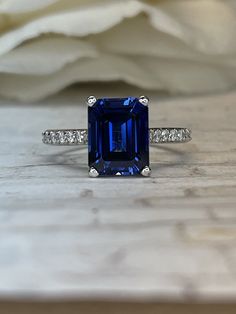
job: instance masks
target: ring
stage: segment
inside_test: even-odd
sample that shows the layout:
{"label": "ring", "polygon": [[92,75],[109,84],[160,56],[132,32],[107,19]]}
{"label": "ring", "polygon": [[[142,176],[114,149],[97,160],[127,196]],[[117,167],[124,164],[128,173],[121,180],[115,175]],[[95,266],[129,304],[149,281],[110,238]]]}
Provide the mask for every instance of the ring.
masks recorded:
{"label": "ring", "polygon": [[88,129],[48,129],[42,133],[42,140],[44,144],[59,145],[88,145],[88,155],[89,177],[106,176],[132,176],[137,175],[150,176],[151,170],[149,163],[149,144],[178,143],[185,143],[191,141],[191,130],[187,128],[174,127],[170,128],[149,128],[148,111],[149,100],[146,96],[121,98],[106,98],[96,99],[93,95],[87,98],[88,112]]}

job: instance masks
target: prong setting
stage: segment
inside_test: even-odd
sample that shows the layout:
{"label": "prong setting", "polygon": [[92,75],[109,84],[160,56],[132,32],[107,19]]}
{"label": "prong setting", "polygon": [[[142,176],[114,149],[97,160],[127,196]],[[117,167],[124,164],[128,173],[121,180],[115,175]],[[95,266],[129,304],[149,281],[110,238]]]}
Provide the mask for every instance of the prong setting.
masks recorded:
{"label": "prong setting", "polygon": [[100,176],[99,175],[98,171],[93,167],[92,166],[89,170],[89,176],[93,178]]}
{"label": "prong setting", "polygon": [[149,166],[145,166],[141,172],[141,175],[145,177],[147,177],[151,175],[151,170]]}
{"label": "prong setting", "polygon": [[139,102],[145,106],[148,106],[149,100],[150,99],[146,96],[140,96],[139,98]]}
{"label": "prong setting", "polygon": [[95,104],[97,100],[95,96],[89,96],[87,99],[87,105],[91,107]]}

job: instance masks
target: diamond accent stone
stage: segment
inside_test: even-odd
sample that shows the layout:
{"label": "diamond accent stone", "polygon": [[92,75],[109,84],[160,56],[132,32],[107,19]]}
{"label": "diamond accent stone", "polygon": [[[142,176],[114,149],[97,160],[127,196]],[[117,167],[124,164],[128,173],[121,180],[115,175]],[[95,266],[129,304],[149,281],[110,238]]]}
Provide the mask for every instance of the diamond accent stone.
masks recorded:
{"label": "diamond accent stone", "polygon": [[45,131],[43,134],[43,142],[46,144],[50,144],[51,140],[50,139],[50,132],[49,131]]}
{"label": "diamond accent stone", "polygon": [[164,129],[163,131],[162,129],[161,136],[161,141],[165,142],[168,141],[169,137],[169,130],[168,129]]}
{"label": "diamond accent stone", "polygon": [[56,133],[52,131],[50,133],[51,142],[54,144],[58,143],[57,142],[57,140]]}
{"label": "diamond accent stone", "polygon": [[65,135],[63,131],[59,131],[58,134],[59,140],[59,144],[64,144],[66,142],[65,139]]}
{"label": "diamond accent stone", "polygon": [[155,143],[156,143],[160,142],[161,138],[161,135],[162,133],[160,129],[158,129],[154,131],[154,134],[153,139]]}
{"label": "diamond accent stone", "polygon": [[189,129],[185,129],[185,137],[188,141],[189,140],[191,139],[191,130]]}
{"label": "diamond accent stone", "polygon": [[69,143],[70,144],[76,143],[75,142],[75,135],[73,131],[66,131],[65,134],[65,141]]}
{"label": "diamond accent stone", "polygon": [[88,136],[87,131],[83,130],[85,131],[81,131],[79,135],[80,139],[80,142],[83,143],[87,143],[88,139]]}
{"label": "diamond accent stone", "polygon": [[179,141],[183,141],[184,135],[183,130],[181,129],[177,131],[177,135],[176,139]]}
{"label": "diamond accent stone", "polygon": [[[47,130],[42,133],[42,139],[43,143],[47,144],[56,145],[84,145],[88,144],[88,133],[87,129],[71,129],[69,130]],[[187,142],[191,140],[191,130],[186,128],[149,128],[149,143],[153,144],[172,143],[182,143]]]}
{"label": "diamond accent stone", "polygon": [[151,145],[152,144],[159,143],[178,143],[187,142],[191,140],[191,132],[189,129],[183,128],[151,128],[149,131],[150,136],[149,136]]}
{"label": "diamond accent stone", "polygon": [[169,136],[169,140],[173,142],[176,141],[177,137],[177,130],[176,129],[172,129],[171,131],[170,129]]}
{"label": "diamond accent stone", "polygon": [[87,136],[87,131],[86,129],[82,129],[80,130],[48,130],[43,133],[43,137],[42,141],[46,144],[61,145],[70,145],[87,144],[88,139]]}

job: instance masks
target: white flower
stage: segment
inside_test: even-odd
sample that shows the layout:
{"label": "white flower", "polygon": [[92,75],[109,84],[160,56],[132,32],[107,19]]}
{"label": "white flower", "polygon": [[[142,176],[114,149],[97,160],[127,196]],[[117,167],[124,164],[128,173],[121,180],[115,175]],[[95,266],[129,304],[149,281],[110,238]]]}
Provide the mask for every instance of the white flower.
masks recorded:
{"label": "white flower", "polygon": [[127,0],[118,1],[78,0],[2,0],[0,4],[0,29],[2,34],[0,38],[0,94],[4,96],[18,99],[23,101],[36,100],[51,94],[74,82],[103,81],[113,81],[120,80],[147,89],[164,90],[170,92],[190,93],[219,91],[234,87],[236,82],[236,44],[234,31],[236,27],[236,7],[233,1],[207,0],[183,0],[149,1]]}

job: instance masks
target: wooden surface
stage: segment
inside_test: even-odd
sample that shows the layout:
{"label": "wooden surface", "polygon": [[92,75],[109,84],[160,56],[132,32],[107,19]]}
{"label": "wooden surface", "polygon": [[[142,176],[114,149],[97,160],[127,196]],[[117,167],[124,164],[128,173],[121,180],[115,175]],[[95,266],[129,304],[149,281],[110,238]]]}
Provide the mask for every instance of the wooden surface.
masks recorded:
{"label": "wooden surface", "polygon": [[85,314],[154,314],[190,314],[188,313],[195,314],[235,314],[235,310],[236,308],[234,304],[204,304],[194,303],[188,304],[172,303],[158,303],[150,302],[146,303],[118,302],[77,302],[73,301],[55,302],[49,302],[1,302],[0,307],[1,313],[14,314],[69,314],[76,314],[80,313]]}
{"label": "wooden surface", "polygon": [[[87,86],[79,93],[72,89],[39,104],[21,105],[5,100],[0,101],[0,166],[0,299],[5,300],[58,300],[97,300],[161,302],[234,302],[236,298],[236,121],[236,92],[221,95],[187,98],[173,98],[150,94],[150,126],[185,126],[193,128],[193,141],[187,144],[158,146],[151,148],[152,178],[120,178],[92,179],[87,177],[87,148],[52,147],[41,144],[41,131],[47,128],[86,127],[86,107],[83,102],[86,94],[95,94]],[[121,95],[122,89],[114,89],[110,95]],[[101,87],[95,95],[107,94]],[[132,93],[142,93],[133,89]]]}

